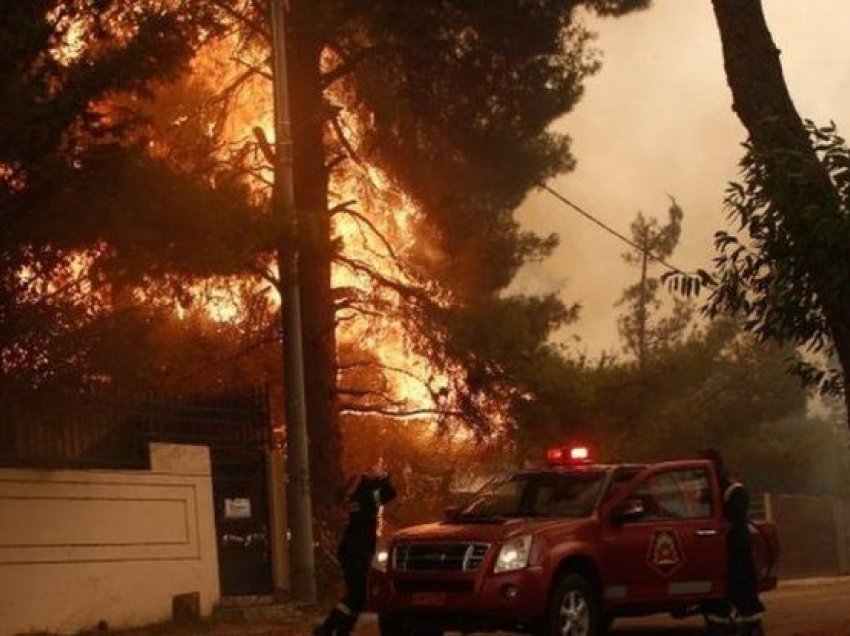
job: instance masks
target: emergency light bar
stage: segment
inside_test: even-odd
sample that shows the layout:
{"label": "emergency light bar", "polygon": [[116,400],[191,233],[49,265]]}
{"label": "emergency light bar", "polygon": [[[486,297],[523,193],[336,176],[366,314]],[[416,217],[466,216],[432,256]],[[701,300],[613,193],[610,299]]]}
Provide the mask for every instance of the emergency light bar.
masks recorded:
{"label": "emergency light bar", "polygon": [[569,446],[556,446],[548,448],[546,454],[546,460],[548,464],[553,466],[586,463],[590,462],[590,449],[584,445],[571,445]]}

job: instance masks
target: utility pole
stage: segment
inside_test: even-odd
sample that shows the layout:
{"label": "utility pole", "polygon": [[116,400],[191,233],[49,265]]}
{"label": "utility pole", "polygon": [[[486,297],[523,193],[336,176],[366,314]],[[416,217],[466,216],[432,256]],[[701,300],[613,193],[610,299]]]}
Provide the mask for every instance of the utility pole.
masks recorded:
{"label": "utility pole", "polygon": [[285,25],[287,6],[286,0],[270,0],[271,10],[275,142],[274,163],[274,184],[272,198],[272,213],[280,223],[277,251],[281,305],[287,451],[287,513],[291,535],[289,541],[292,593],[296,601],[311,604],[316,603],[316,590],[312,510],[307,429],[300,300],[298,219],[296,213],[293,178],[293,147],[291,130]]}
{"label": "utility pole", "polygon": [[643,369],[645,365],[647,353],[647,302],[648,304],[647,291],[648,259],[650,250],[650,242],[649,231],[648,228],[641,244],[642,259],[641,257],[641,269],[640,290],[638,314],[638,358],[639,368]]}

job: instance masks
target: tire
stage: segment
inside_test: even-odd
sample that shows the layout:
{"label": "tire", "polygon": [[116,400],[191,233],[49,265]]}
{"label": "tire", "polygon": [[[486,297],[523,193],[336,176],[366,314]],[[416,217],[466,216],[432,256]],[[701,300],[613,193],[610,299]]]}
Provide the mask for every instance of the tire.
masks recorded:
{"label": "tire", "polygon": [[547,636],[604,636],[609,621],[605,620],[600,610],[600,603],[589,581],[579,574],[566,574],[559,581],[551,597],[546,624],[543,633]]}
{"label": "tire", "polygon": [[408,624],[402,617],[397,615],[379,614],[378,619],[379,632],[381,636],[443,636],[443,631],[439,630],[425,629],[419,629]]}
{"label": "tire", "polygon": [[378,614],[378,622],[379,632],[381,636],[408,636],[411,634],[410,630],[406,627],[405,622],[399,615]]}

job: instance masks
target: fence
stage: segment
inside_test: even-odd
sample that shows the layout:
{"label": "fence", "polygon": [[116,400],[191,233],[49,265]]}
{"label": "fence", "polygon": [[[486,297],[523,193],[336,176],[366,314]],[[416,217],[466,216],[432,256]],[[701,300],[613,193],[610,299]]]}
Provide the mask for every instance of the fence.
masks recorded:
{"label": "fence", "polygon": [[150,441],[207,445],[216,457],[219,449],[233,447],[267,448],[271,440],[267,391],[263,390],[246,391],[235,395],[205,396],[200,397],[159,395],[129,396],[100,395],[52,397],[46,405],[35,402],[20,404],[0,418],[0,466],[135,468],[143,469],[149,466],[147,448]]}
{"label": "fence", "polygon": [[829,497],[765,494],[764,499],[764,517],[775,522],[778,530],[781,548],[780,576],[784,578],[843,575],[850,574],[850,501]]}

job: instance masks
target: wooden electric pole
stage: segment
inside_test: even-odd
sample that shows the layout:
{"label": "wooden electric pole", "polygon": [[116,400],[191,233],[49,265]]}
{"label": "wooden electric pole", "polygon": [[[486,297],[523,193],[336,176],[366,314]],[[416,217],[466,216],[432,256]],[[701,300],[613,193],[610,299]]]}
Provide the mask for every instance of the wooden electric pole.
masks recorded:
{"label": "wooden electric pole", "polygon": [[271,11],[275,142],[272,211],[279,223],[277,254],[281,303],[287,454],[287,513],[290,531],[290,556],[292,595],[299,602],[311,604],[316,603],[316,590],[312,509],[309,462],[309,439],[307,430],[299,278],[299,243],[293,179],[293,155],[289,99],[286,38],[286,0],[271,0]]}
{"label": "wooden electric pole", "polygon": [[649,230],[643,238],[641,245],[641,269],[640,290],[638,314],[638,358],[639,368],[644,369],[647,355],[647,331],[648,313],[647,309],[648,299],[647,286],[648,262],[650,251],[650,243]]}

